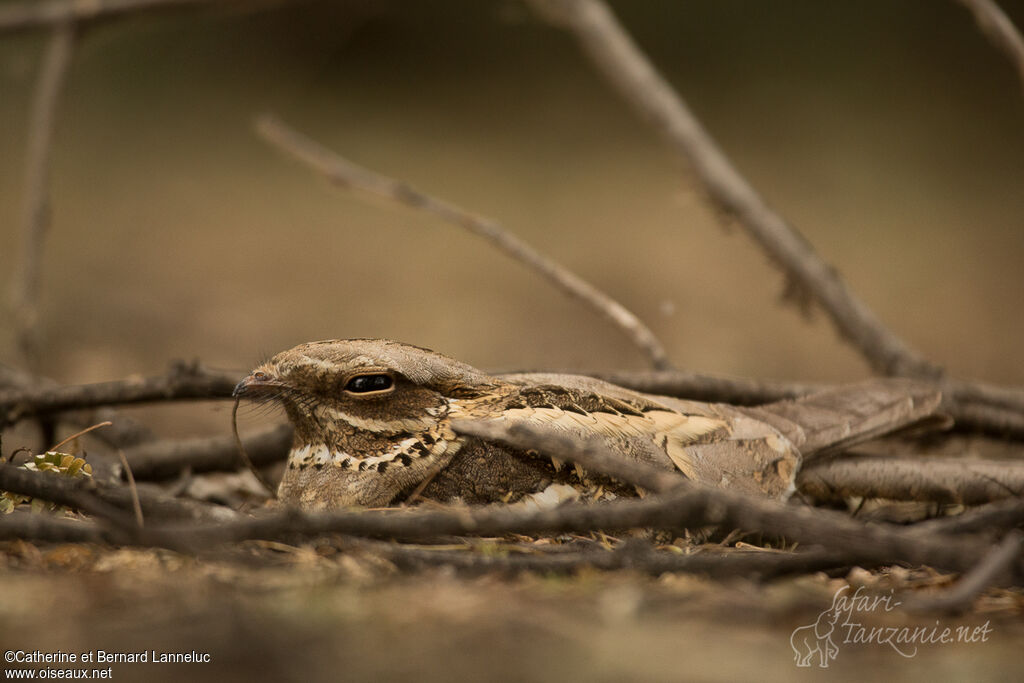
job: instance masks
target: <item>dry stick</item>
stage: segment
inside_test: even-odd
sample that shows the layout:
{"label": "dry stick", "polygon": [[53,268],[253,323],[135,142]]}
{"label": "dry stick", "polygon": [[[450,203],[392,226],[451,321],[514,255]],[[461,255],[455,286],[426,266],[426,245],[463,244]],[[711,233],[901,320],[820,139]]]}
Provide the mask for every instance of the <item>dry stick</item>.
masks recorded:
{"label": "dry stick", "polygon": [[138,489],[134,493],[124,486],[107,484],[93,479],[80,479],[58,476],[52,473],[31,471],[10,465],[1,465],[0,470],[0,490],[8,491],[49,501],[106,519],[112,519],[118,528],[136,530],[135,520],[124,513],[138,501],[141,508],[151,522],[173,520],[211,522],[231,521],[239,518],[239,514],[226,507],[185,499],[173,498],[162,493]]}
{"label": "dry stick", "polygon": [[[0,426],[36,415],[104,406],[145,402],[229,398],[237,380],[235,375],[211,372],[196,366],[177,364],[168,375],[95,384],[62,387],[40,382],[33,387],[19,381],[14,389],[0,389]],[[599,372],[587,374],[642,392],[700,400],[752,405],[803,396],[818,390],[829,389],[830,385],[734,378],[667,370],[639,372]],[[942,408],[956,421],[956,428],[1024,440],[1024,400],[1017,404],[1019,389],[990,387],[960,382],[948,390],[953,392]],[[211,459],[210,470],[232,469],[223,467],[224,444],[233,445],[218,438],[206,443],[200,440],[181,442],[180,448],[169,442],[152,443],[152,455],[145,456],[154,464],[158,452],[176,452],[173,458],[183,463],[189,459],[184,453],[185,446],[197,447]],[[252,453],[256,462],[261,465],[278,457],[262,448]],[[139,472],[139,466],[133,458],[132,463],[141,479],[174,477],[184,464],[175,468],[172,473],[152,476]],[[129,449],[129,456],[136,452],[150,452],[148,445]],[[146,440],[136,436],[138,428],[127,429],[134,442]],[[206,457],[197,454],[195,464],[204,469]],[[0,367],[0,381],[5,370]]]}
{"label": "dry stick", "polygon": [[624,387],[646,393],[712,402],[725,402],[737,405],[759,405],[779,400],[799,398],[817,391],[833,388],[832,385],[764,380],[710,375],[673,370],[665,371],[602,371],[581,373]]}
{"label": "dry stick", "polygon": [[118,455],[127,476],[129,488],[132,498],[132,505],[138,527],[143,529],[145,522],[139,494],[137,485],[131,468],[126,458],[122,449],[117,449]]}
{"label": "dry stick", "polygon": [[53,28],[40,71],[31,107],[26,158],[24,207],[22,217],[22,243],[21,254],[12,284],[12,304],[19,348],[31,366],[38,361],[38,306],[42,269],[43,250],[50,223],[50,175],[52,139],[59,97],[72,59],[76,28],[70,21],[59,23]]}
{"label": "dry stick", "polygon": [[[569,504],[553,510],[533,511],[500,506],[423,511],[368,511],[307,514],[291,511],[247,520],[228,510],[210,510],[190,518],[217,519],[215,523],[155,525],[154,515],[148,513],[151,524],[144,530],[120,527],[131,535],[125,542],[193,550],[214,544],[252,539],[277,540],[331,533],[382,538],[421,539],[449,535],[476,535],[493,536],[508,533],[556,533],[653,527],[670,529],[719,525],[783,537],[804,545],[817,545],[847,554],[851,563],[876,564],[902,561],[960,571],[971,567],[971,559],[984,552],[987,545],[969,537],[954,544],[901,529],[868,525],[832,511],[788,506],[723,490],[687,484],[641,500],[624,500],[603,504]],[[115,519],[122,513],[96,497],[105,490],[95,482],[84,482],[0,465],[0,488],[64,504]],[[570,452],[549,452],[555,457],[575,461],[591,471],[604,473],[603,466],[610,456],[592,455],[596,447]],[[619,468],[614,470],[621,478],[634,479]]]}
{"label": "dry stick", "polygon": [[1020,555],[1024,534],[1017,529],[1008,533],[1000,544],[989,551],[976,566],[959,579],[949,590],[934,596],[926,597],[918,597],[907,603],[907,609],[919,611],[938,611],[950,614],[959,614],[969,610],[977,597],[1003,574],[1009,570]]}
{"label": "dry stick", "polygon": [[[821,390],[830,389],[830,385],[745,379],[705,375],[674,371],[625,372],[600,372],[588,374],[637,391],[692,399],[754,405],[803,396]],[[937,383],[943,392],[943,404],[940,410],[954,419],[956,430],[975,431],[1008,438],[1024,439],[1024,392],[1017,388],[995,387],[983,384],[952,380]]]}
{"label": "dry stick", "polygon": [[858,349],[876,370],[885,374],[938,377],[942,370],[926,360],[881,323],[868,307],[851,292],[835,269],[826,263],[798,231],[770,208],[736,169],[667,81],[658,72],[601,0],[530,0],[530,4],[549,22],[566,27],[576,35],[590,59],[635,109],[664,136],[675,150],[690,162],[713,201],[727,213],[736,217],[748,233],[801,290],[811,295],[826,312],[841,335]]}
{"label": "dry stick", "polygon": [[984,34],[991,44],[1003,53],[1010,61],[1016,70],[1019,78],[1024,86],[1024,39],[1021,34],[1010,19],[993,0],[956,0],[963,6],[972,13],[980,31]]}
{"label": "dry stick", "polygon": [[172,400],[189,400],[230,398],[238,377],[230,374],[208,371],[196,365],[176,364],[167,375],[77,386],[46,387],[18,390],[0,390],[0,425],[12,423],[24,417],[92,407]]}
{"label": "dry stick", "polygon": [[[109,421],[113,423],[111,427],[96,435],[98,439],[114,448],[125,448],[139,444],[154,438],[150,429],[137,420],[127,415],[121,414],[110,408],[103,407],[93,411],[84,411],[64,417],[72,424],[87,426],[102,421]],[[5,366],[0,365],[0,395],[4,394],[5,390],[37,391],[59,386],[54,380]],[[4,410],[0,407],[0,427],[4,424],[3,414]]]}
{"label": "dry stick", "polygon": [[842,455],[841,457],[807,463],[797,477],[797,487],[800,492],[820,500],[842,499],[853,496],[899,500],[912,500],[973,505],[1024,495],[1024,462],[1010,461],[920,457],[898,457],[863,455]]}
{"label": "dry stick", "polygon": [[805,546],[818,546],[848,554],[850,563],[875,564],[902,562],[926,565],[961,572],[972,567],[973,559],[985,551],[988,544],[967,537],[954,544],[947,540],[921,537],[903,529],[864,524],[838,512],[785,505],[701,486],[685,486],[660,495],[595,504],[567,504],[551,510],[536,511],[500,506],[420,511],[351,511],[313,514],[291,511],[262,517],[215,524],[169,524],[157,528],[152,524],[135,538],[136,542],[191,551],[214,545],[255,539],[284,540],[334,533],[375,538],[428,539],[452,535],[496,536],[510,533],[531,534],[625,530],[639,528],[678,529],[713,525],[782,537]]}
{"label": "dry stick", "polygon": [[0,517],[0,540],[20,540],[40,542],[73,543],[101,543],[107,541],[109,534],[107,530],[94,522],[53,517],[40,514],[11,514]]}
{"label": "dry stick", "polygon": [[653,367],[663,369],[671,367],[666,351],[650,329],[625,307],[572,272],[542,254],[493,220],[475,215],[453,204],[426,194],[403,182],[379,174],[359,166],[287,126],[272,115],[263,115],[256,120],[256,129],[263,139],[341,186],[375,195],[437,216],[486,240],[512,258],[538,273],[559,289],[585,303],[619,328],[648,358]]}
{"label": "dry stick", "polygon": [[[603,504],[568,504],[552,510],[532,511],[500,506],[423,511],[370,511],[309,514],[293,511],[270,516],[216,525],[152,528],[140,537],[140,542],[194,550],[212,544],[253,539],[277,540],[336,532],[356,536],[410,539],[469,534],[491,536],[509,533],[556,533],[653,527],[670,529],[716,525],[779,536],[806,545],[817,545],[849,554],[850,561],[870,564],[903,561],[961,571],[971,567],[971,560],[988,546],[971,538],[954,543],[919,536],[905,530],[864,524],[838,512],[790,506],[733,492],[696,485],[679,478],[661,484],[662,470],[638,462],[623,465],[620,457],[596,442],[582,449],[556,438],[522,442],[526,435],[550,435],[550,430],[506,430],[505,436],[488,434],[580,465],[586,469],[652,488],[670,487],[666,493],[639,500],[621,500]],[[473,428],[462,422],[460,429]]]}
{"label": "dry stick", "polygon": [[64,439],[47,450],[51,452],[56,452],[61,447],[73,440],[96,429],[104,427],[111,426],[113,422],[106,421],[92,425]]}
{"label": "dry stick", "polygon": [[131,522],[121,509],[101,499],[94,494],[97,484],[90,478],[81,478],[75,479],[46,472],[35,472],[8,464],[1,464],[0,469],[0,491],[6,491],[52,502],[66,507],[73,508],[111,522],[116,526],[123,528],[131,526]]}
{"label": "dry stick", "polygon": [[233,406],[231,415],[232,433],[238,456],[242,462],[243,466],[247,468],[267,492],[272,499],[276,497],[276,489],[268,481],[254,464],[246,451],[238,431],[237,420],[237,413],[241,398],[236,396]]}
{"label": "dry stick", "polygon": [[[237,445],[232,435],[224,436],[153,441],[128,449],[124,452],[138,479],[156,481],[177,478],[187,467],[195,473],[219,471],[232,471],[238,469]],[[267,465],[285,458],[292,440],[293,429],[288,425],[280,425],[243,439],[244,449],[256,467]]]}
{"label": "dry stick", "polygon": [[917,523],[911,528],[912,532],[923,537],[934,537],[939,534],[973,534],[1003,531],[1024,525],[1024,500],[1015,498],[991,503],[955,516],[938,518]]}

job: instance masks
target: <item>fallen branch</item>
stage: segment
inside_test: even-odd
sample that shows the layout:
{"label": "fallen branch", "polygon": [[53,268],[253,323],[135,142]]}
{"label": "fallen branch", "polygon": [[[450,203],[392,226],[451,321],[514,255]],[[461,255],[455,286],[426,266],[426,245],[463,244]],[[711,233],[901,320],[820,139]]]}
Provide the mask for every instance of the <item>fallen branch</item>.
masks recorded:
{"label": "fallen branch", "polygon": [[941,534],[953,535],[960,534],[980,534],[1003,531],[1024,525],[1024,500],[1013,498],[988,504],[955,516],[943,517],[917,523],[911,529],[915,534],[931,538]]}
{"label": "fallen branch", "polygon": [[939,539],[924,538],[902,529],[864,524],[834,511],[787,506],[722,490],[688,486],[680,490],[639,500],[620,500],[602,504],[568,504],[552,510],[534,511],[498,506],[441,510],[340,512],[312,514],[290,511],[262,517],[215,524],[149,526],[138,534],[136,542],[193,552],[214,545],[258,539],[284,541],[327,534],[408,540],[432,539],[442,536],[523,534],[582,533],[602,530],[608,532],[640,528],[673,529],[713,526],[763,533],[807,546],[816,546],[847,553],[851,563],[872,565],[906,562],[955,571],[970,569],[973,558],[984,552],[987,545],[966,537],[955,544]]}
{"label": "fallen branch", "polygon": [[[125,450],[125,455],[137,479],[155,481],[178,477],[183,469],[189,468],[195,473],[219,471],[233,471],[241,468],[233,436],[212,437],[154,441]],[[285,458],[292,439],[292,428],[288,425],[282,425],[242,439],[246,450],[255,465],[264,466]]]}
{"label": "fallen branch", "polygon": [[119,529],[136,529],[136,520],[132,512],[137,501],[142,511],[150,521],[222,522],[238,519],[239,514],[225,507],[168,496],[139,487],[134,494],[128,487],[108,484],[89,478],[70,478],[43,472],[34,472],[8,464],[0,464],[0,491],[7,491],[48,501],[110,521]]}
{"label": "fallen branch", "polygon": [[881,323],[871,310],[852,293],[836,270],[824,261],[801,234],[768,206],[732,164],[680,97],[636,45],[603,1],[597,0],[529,0],[541,18],[573,32],[596,67],[640,115],[663,135],[675,151],[688,160],[714,203],[728,214],[735,217],[754,240],[787,275],[789,282],[811,297],[824,309],[840,335],[854,346],[879,373],[934,378],[941,376],[941,369],[929,362]]}
{"label": "fallen branch", "polygon": [[980,30],[993,46],[1004,54],[1015,69],[1022,85],[1024,85],[1024,38],[1011,20],[993,0],[957,0],[957,2],[971,12]]}
{"label": "fallen branch", "polygon": [[651,330],[628,309],[563,266],[545,256],[494,221],[471,213],[455,205],[422,192],[403,182],[378,174],[343,158],[310,138],[295,131],[273,116],[263,115],[256,121],[256,131],[269,143],[341,186],[375,195],[409,207],[427,212],[483,238],[510,257],[538,273],[559,289],[589,306],[621,330],[648,358],[653,367],[663,369],[670,366],[666,351]]}
{"label": "fallen branch", "polygon": [[158,401],[230,398],[238,376],[208,371],[195,364],[176,363],[166,375],[76,386],[42,387],[31,389],[0,391],[0,425],[13,423],[26,417],[77,409]]}
{"label": "fallen branch", "polygon": [[108,542],[108,530],[93,522],[89,521],[61,518],[40,514],[11,514],[0,516],[0,540],[21,540],[31,542],[77,543],[101,543]]}
{"label": "fallen branch", "polygon": [[[130,416],[118,413],[113,408],[101,407],[94,410],[88,410],[70,413],[62,416],[71,424],[83,427],[106,421],[112,422],[111,427],[95,434],[97,439],[113,448],[125,448],[140,444],[153,438],[153,434],[149,428]],[[4,396],[8,390],[37,392],[59,386],[54,380],[5,366],[0,365],[0,396]],[[0,429],[4,425],[3,414],[4,410],[0,408]]]}
{"label": "fallen branch", "polygon": [[630,463],[628,473],[619,458],[607,455],[600,444],[588,444],[584,449],[552,438],[544,443],[526,441],[533,431],[509,432],[507,438],[516,440],[517,446],[543,451],[547,455],[574,462],[595,472],[642,481],[654,488],[667,488],[667,492],[638,500],[620,500],[602,504],[567,504],[551,510],[534,511],[501,506],[420,511],[369,511],[310,514],[293,511],[217,525],[149,528],[139,535],[145,542],[175,548],[196,549],[215,544],[255,539],[278,540],[329,533],[381,538],[422,539],[453,535],[495,536],[508,533],[526,534],[625,530],[639,528],[675,529],[714,526],[768,534],[800,543],[848,553],[852,562],[871,564],[904,561],[960,571],[969,568],[971,558],[984,551],[984,543],[964,538],[957,544],[921,537],[903,529],[864,524],[838,512],[782,504],[729,491],[696,485],[685,480],[661,483],[662,473],[639,463]]}
{"label": "fallen branch", "polygon": [[95,494],[97,487],[96,482],[91,478],[72,478],[44,472],[35,472],[8,464],[0,464],[0,491],[5,491],[47,501],[83,512],[111,522],[120,527],[132,526],[135,521],[121,509],[102,499]]}
{"label": "fallen branch", "polygon": [[22,217],[22,250],[12,285],[13,316],[19,348],[31,366],[38,362],[39,335],[38,326],[38,305],[42,271],[43,250],[50,223],[50,178],[53,134],[59,98],[72,58],[75,44],[76,28],[71,21],[55,24],[47,47],[35,89],[30,114],[27,141],[24,207]]}
{"label": "fallen branch", "polygon": [[[601,504],[568,504],[552,510],[534,511],[501,506],[436,510],[361,511],[312,514],[288,511],[257,518],[235,518],[214,523],[150,523],[146,529],[127,528],[132,543],[192,551],[213,545],[258,539],[283,540],[332,533],[375,538],[426,539],[454,535],[496,536],[508,533],[527,534],[625,530],[640,528],[672,529],[714,526],[767,534],[807,546],[818,546],[847,554],[850,563],[870,565],[905,562],[956,571],[969,570],[973,558],[984,552],[987,544],[967,537],[954,544],[940,538],[925,537],[910,530],[865,524],[830,510],[797,507],[687,483],[662,494],[639,500],[622,500]],[[88,484],[5,466],[0,467],[0,488],[96,510],[95,501],[80,499]],[[592,458],[583,465],[603,474],[600,458]],[[570,461],[574,452],[560,451],[546,453]]]}
{"label": "fallen branch", "polygon": [[[757,405],[785,399],[797,398],[814,392],[829,389],[831,385],[724,377],[672,370],[637,372],[600,372],[584,373],[641,392],[705,401],[730,403],[740,405]],[[1024,390],[1012,387],[1000,387],[957,380],[943,380],[936,383],[943,393],[943,402],[940,411],[954,419],[954,430],[976,432],[1007,438],[1024,439]]]}
{"label": "fallen branch", "polygon": [[[207,371],[196,364],[186,365],[178,363],[167,375],[94,384],[62,387],[46,382],[33,387],[19,381],[13,389],[0,389],[0,426],[33,416],[105,406],[149,402],[230,398],[237,375]],[[695,400],[751,405],[798,397],[829,388],[833,385],[725,377],[671,370],[638,372],[594,372],[586,374],[638,391]],[[952,417],[958,430],[979,432],[1009,438],[1024,439],[1024,393],[1020,389],[995,387],[964,382],[939,382],[944,392],[942,411]],[[151,435],[141,426],[99,411],[89,423],[98,419],[112,419],[118,436],[112,443],[121,447],[146,441]],[[0,387],[13,383],[4,381],[5,374],[13,376],[11,370],[0,367]],[[258,464],[269,462],[255,455]],[[217,464],[211,470],[225,469]]]}
{"label": "fallen branch", "polygon": [[1024,462],[922,457],[898,457],[863,455],[844,455],[840,457],[807,463],[797,476],[797,487],[800,492],[822,501],[858,497],[909,500],[976,505],[1006,498],[1024,496]]}

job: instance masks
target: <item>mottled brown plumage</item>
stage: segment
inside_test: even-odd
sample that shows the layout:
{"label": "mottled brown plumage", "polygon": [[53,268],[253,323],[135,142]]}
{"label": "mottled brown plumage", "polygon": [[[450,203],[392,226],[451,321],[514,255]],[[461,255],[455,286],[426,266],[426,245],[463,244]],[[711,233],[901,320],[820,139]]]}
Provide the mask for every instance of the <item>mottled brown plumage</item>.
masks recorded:
{"label": "mottled brown plumage", "polygon": [[454,434],[449,423],[457,418],[538,424],[587,438],[596,435],[624,457],[675,470],[696,481],[780,499],[789,497],[802,456],[878,436],[930,415],[940,401],[937,391],[911,382],[883,379],[755,408],[703,403],[638,393],[588,377],[556,374],[490,375],[430,350],[386,340],[363,339],[310,342],[276,355],[239,383],[235,394],[256,400],[279,400],[296,430],[279,496],[284,503],[307,509],[332,509],[351,505],[380,506],[394,503],[428,480],[422,493],[428,498],[480,502],[527,500],[549,504],[569,497],[604,498],[634,494],[630,487],[535,454],[517,451],[496,443]]}

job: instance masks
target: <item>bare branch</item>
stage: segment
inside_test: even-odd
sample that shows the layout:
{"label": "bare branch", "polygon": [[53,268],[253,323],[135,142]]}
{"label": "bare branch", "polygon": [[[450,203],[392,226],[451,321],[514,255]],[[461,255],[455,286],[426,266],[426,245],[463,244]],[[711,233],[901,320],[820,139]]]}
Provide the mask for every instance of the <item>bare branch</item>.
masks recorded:
{"label": "bare branch", "polygon": [[12,304],[19,348],[31,366],[38,362],[39,333],[38,328],[38,306],[42,269],[43,250],[50,223],[50,169],[52,140],[58,102],[73,55],[76,27],[70,22],[61,22],[54,27],[45,54],[34,93],[29,124],[25,176],[25,192],[22,219],[22,244],[21,255],[12,285]]}
{"label": "bare branch", "polygon": [[1024,462],[922,457],[898,457],[863,455],[845,455],[835,458],[806,463],[797,477],[798,490],[819,500],[829,500],[859,497],[925,501],[974,505],[1024,495]]}
{"label": "bare branch", "polygon": [[699,486],[687,486],[662,495],[597,504],[567,504],[552,510],[534,511],[503,506],[409,511],[361,511],[308,514],[296,511],[212,525],[151,525],[137,536],[141,543],[188,550],[253,539],[281,540],[335,533],[376,538],[427,539],[451,535],[496,536],[509,533],[527,534],[625,530],[639,528],[673,529],[715,526],[769,534],[800,543],[848,553],[851,562],[873,564],[900,562],[923,564],[955,571],[967,570],[973,563],[973,558],[984,552],[985,544],[966,538],[953,545],[942,539],[924,538],[902,529],[863,524],[835,511],[790,506]]}
{"label": "bare branch", "polygon": [[216,523],[238,519],[240,515],[226,507],[177,498],[142,488],[132,492],[128,487],[108,484],[92,479],[76,479],[43,472],[34,472],[8,464],[0,464],[0,491],[7,491],[52,502],[90,514],[111,522],[120,530],[137,531],[136,520],[128,511],[134,508],[136,501],[146,517],[155,522],[172,520],[179,521]]}
{"label": "bare branch", "polygon": [[[808,395],[812,392],[829,389],[830,385],[727,377],[668,370],[640,372],[592,372],[587,374],[636,391],[696,400],[731,403],[741,405],[756,405]],[[953,418],[956,430],[983,433],[1005,438],[1024,439],[1024,393],[1019,389],[958,380],[943,380],[936,383],[943,393],[942,412]]]}
{"label": "bare branch", "polygon": [[[7,385],[17,388],[0,389],[0,425],[36,415],[104,406],[148,402],[229,398],[237,378],[233,375],[211,372],[198,366],[177,363],[167,375],[87,385],[58,387],[47,381],[28,382],[29,376],[0,366],[0,387]],[[830,385],[735,378],[665,370],[642,372],[594,372],[589,375],[632,389],[649,393],[706,401],[753,405],[802,396],[829,388]],[[959,430],[979,432],[1009,438],[1024,439],[1024,401],[1021,390],[960,381],[939,382],[944,394],[943,411],[953,417]],[[129,424],[123,416],[114,420],[115,428],[129,426],[114,442],[124,448],[146,440],[143,427]],[[265,464],[276,457],[268,454],[253,454],[257,464]],[[224,469],[219,456],[210,455],[217,463],[209,469]],[[110,413],[98,412],[95,419],[111,419]],[[221,454],[220,442],[209,447]],[[197,456],[196,465],[204,466],[199,462],[208,456]],[[151,475],[139,475],[144,480]]]}
{"label": "bare branch", "polygon": [[993,0],[956,0],[963,6],[972,13],[980,31],[984,34],[991,44],[1005,55],[1016,70],[1022,85],[1024,85],[1024,38],[1011,20]]}
{"label": "bare branch", "polygon": [[810,295],[826,312],[842,337],[855,346],[877,371],[886,374],[935,378],[941,374],[941,370],[926,360],[881,323],[868,307],[851,292],[836,270],[824,261],[802,235],[769,207],[736,169],[668,82],[657,71],[601,0],[529,0],[537,12],[551,23],[566,27],[576,35],[587,55],[625,99],[655,128],[665,137],[674,150],[690,162],[712,200],[727,213],[735,217],[755,241],[801,290]]}
{"label": "bare branch", "polygon": [[59,518],[38,514],[11,514],[0,517],[0,540],[20,540],[68,543],[101,543],[107,541],[107,530],[92,521]]}
{"label": "bare branch", "polygon": [[24,417],[101,406],[173,400],[184,400],[230,398],[238,377],[206,370],[197,364],[189,365],[177,362],[166,375],[76,386],[42,387],[33,389],[0,391],[0,425],[12,423]]}
{"label": "bare branch", "polygon": [[[189,468],[196,473],[219,471],[233,471],[241,468],[233,435],[212,437],[152,441],[125,450],[125,454],[136,477],[141,480],[164,480],[179,476],[182,470]],[[292,428],[288,425],[282,425],[242,439],[246,450],[255,466],[264,466],[285,458],[292,439]]]}
{"label": "bare branch", "polygon": [[44,500],[87,513],[112,522],[117,526],[124,527],[134,524],[132,519],[119,508],[101,499],[94,494],[97,487],[96,482],[90,478],[74,479],[43,472],[35,472],[8,464],[0,464],[0,491],[6,491]]}
{"label": "bare branch", "polygon": [[[79,411],[63,416],[70,423],[84,427],[106,421],[112,422],[111,427],[95,434],[96,438],[114,448],[125,448],[140,444],[153,438],[152,432],[142,423],[130,416],[118,413],[113,408],[101,407],[95,410]],[[43,390],[59,386],[54,380],[5,366],[0,365],[0,397],[13,395],[4,390],[16,390],[20,393],[28,391],[35,395]],[[0,429],[5,424],[3,402],[0,398]]]}
{"label": "bare branch", "polygon": [[625,371],[613,372],[603,371],[582,373],[624,387],[646,393],[712,402],[726,402],[738,405],[758,405],[779,400],[798,398],[830,387],[831,385],[753,379],[712,375],[672,370],[659,371]]}
{"label": "bare branch", "polygon": [[913,532],[922,536],[933,538],[940,534],[974,534],[1005,530],[1024,525],[1024,501],[1019,498],[1012,498],[988,504],[955,516],[943,517],[921,522],[912,527]]}
{"label": "bare branch", "polygon": [[437,216],[486,240],[510,257],[538,273],[564,292],[588,305],[621,330],[648,358],[654,368],[664,369],[670,366],[667,354],[651,330],[625,307],[572,272],[542,254],[493,220],[473,214],[453,204],[426,194],[403,182],[376,173],[345,159],[313,140],[295,131],[270,114],[257,118],[256,130],[264,140],[343,187],[368,193]]}

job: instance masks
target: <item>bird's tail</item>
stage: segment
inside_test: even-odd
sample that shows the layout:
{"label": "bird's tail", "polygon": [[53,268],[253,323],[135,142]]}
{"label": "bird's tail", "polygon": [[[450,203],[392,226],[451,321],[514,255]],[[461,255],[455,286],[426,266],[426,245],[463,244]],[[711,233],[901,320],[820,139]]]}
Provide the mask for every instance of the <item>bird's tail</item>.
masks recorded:
{"label": "bird's tail", "polygon": [[941,392],[932,384],[906,379],[874,379],[863,382],[821,391],[798,399],[775,402],[751,410],[780,430],[798,446],[804,458],[843,449],[912,426],[934,422],[936,426],[949,426],[949,418],[935,413],[942,400]]}

